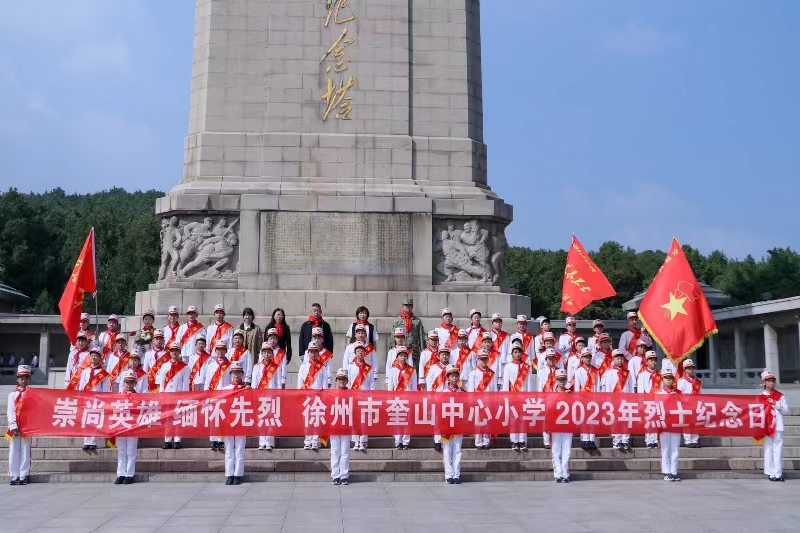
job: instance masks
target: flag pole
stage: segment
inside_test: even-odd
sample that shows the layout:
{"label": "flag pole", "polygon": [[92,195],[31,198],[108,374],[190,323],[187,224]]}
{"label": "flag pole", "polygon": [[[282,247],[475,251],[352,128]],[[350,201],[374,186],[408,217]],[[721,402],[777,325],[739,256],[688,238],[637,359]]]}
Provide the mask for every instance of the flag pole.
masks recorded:
{"label": "flag pole", "polygon": [[93,296],[95,304],[95,341],[97,341],[99,334],[99,319],[97,291],[97,273],[96,250],[95,233],[95,229],[93,226],[91,229],[92,241],[93,267],[94,271],[95,289]]}

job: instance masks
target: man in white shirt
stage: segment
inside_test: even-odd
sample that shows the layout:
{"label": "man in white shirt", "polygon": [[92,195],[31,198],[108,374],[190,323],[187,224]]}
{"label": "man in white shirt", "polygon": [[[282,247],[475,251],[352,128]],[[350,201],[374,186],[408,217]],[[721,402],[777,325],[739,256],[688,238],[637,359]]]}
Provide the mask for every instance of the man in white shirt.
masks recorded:
{"label": "man in white shirt", "polygon": [[[189,362],[191,356],[195,349],[197,338],[202,335],[208,338],[205,327],[198,321],[198,311],[196,306],[191,305],[187,307],[187,322],[178,328],[176,341],[182,346],[182,357],[185,362]],[[212,342],[207,345],[213,349],[214,345]]]}
{"label": "man in white shirt", "polygon": [[649,335],[640,327],[637,314],[634,312],[628,312],[627,319],[629,329],[621,334],[619,345],[619,349],[624,353],[627,361],[633,356],[639,339],[644,339],[647,348],[652,347],[652,341]]}
{"label": "man in white shirt", "polygon": [[442,310],[441,316],[442,322],[440,326],[436,329],[438,336],[440,346],[445,346],[452,351],[455,347],[458,333],[458,327],[453,324],[453,316],[452,312],[448,307]]}

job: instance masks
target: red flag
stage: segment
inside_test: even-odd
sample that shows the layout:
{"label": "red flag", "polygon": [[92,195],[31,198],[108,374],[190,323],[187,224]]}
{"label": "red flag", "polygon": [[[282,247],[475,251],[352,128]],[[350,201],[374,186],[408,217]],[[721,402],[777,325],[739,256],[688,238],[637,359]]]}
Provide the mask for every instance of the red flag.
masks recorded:
{"label": "red flag", "polygon": [[92,228],[87,238],[60,300],[59,306],[62,322],[70,342],[74,344],[80,323],[80,315],[82,311],[84,293],[96,293],[96,273],[94,227]]}
{"label": "red flag", "polygon": [[717,333],[717,327],[708,303],[701,288],[677,239],[673,239],[672,245],[665,261],[645,294],[638,313],[640,319],[652,336],[671,360],[677,364],[688,354],[700,347],[707,337]]}
{"label": "red flag", "polygon": [[609,297],[616,296],[616,292],[602,272],[590,257],[576,236],[573,234],[570,248],[568,253],[562,288],[562,298],[561,311],[570,315],[574,315],[594,301]]}

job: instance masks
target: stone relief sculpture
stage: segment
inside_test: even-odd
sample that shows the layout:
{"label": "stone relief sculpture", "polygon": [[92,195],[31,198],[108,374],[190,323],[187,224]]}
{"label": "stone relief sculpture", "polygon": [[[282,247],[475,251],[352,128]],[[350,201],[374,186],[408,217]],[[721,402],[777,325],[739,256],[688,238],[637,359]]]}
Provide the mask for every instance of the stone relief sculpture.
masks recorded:
{"label": "stone relief sculpture", "polygon": [[237,255],[238,237],[234,229],[238,222],[238,218],[229,224],[227,216],[221,216],[215,225],[212,217],[208,216],[200,220],[180,220],[174,216],[168,219],[163,219],[161,232],[162,252],[159,280],[176,279],[235,279],[238,270]]}
{"label": "stone relief sculpture", "polygon": [[[474,282],[500,284],[506,279],[508,247],[503,228],[500,224],[489,222],[489,229],[481,227],[481,223],[477,218],[461,223],[461,229],[457,229],[458,221],[435,221],[434,236],[434,280],[441,283],[458,282]],[[447,227],[438,231],[436,227]]]}

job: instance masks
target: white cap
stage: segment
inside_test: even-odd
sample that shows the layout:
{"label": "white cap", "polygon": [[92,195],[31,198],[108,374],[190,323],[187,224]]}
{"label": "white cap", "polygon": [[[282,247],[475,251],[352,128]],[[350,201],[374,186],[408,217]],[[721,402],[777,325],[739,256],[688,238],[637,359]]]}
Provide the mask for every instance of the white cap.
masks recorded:
{"label": "white cap", "polygon": [[592,353],[590,349],[586,347],[585,347],[581,349],[580,354],[581,356],[586,355],[592,355]]}
{"label": "white cap", "polygon": [[555,340],[555,336],[553,332],[549,331],[544,333],[543,334],[543,341],[546,340],[550,339],[551,340]]}
{"label": "white cap", "polygon": [[481,315],[482,317],[482,313],[479,310],[475,309],[471,309],[470,312],[470,318],[475,314]]}
{"label": "white cap", "polygon": [[618,349],[613,349],[612,352],[612,356],[619,356],[617,355],[625,356],[624,352],[622,350]]}
{"label": "white cap", "polygon": [[223,348],[227,350],[228,348],[227,344],[224,341],[220,340],[216,342],[214,347],[216,351],[216,349]]}
{"label": "white cap", "polygon": [[555,377],[556,379],[561,378],[567,378],[567,373],[565,370],[561,369],[557,369],[555,372]]}
{"label": "white cap", "polygon": [[468,331],[463,329],[459,329],[457,335],[457,337],[467,337],[469,336]]}
{"label": "white cap", "polygon": [[313,350],[319,350],[320,348],[320,346],[318,342],[312,340],[309,344],[307,348],[308,351]]}
{"label": "white cap", "polygon": [[90,354],[97,353],[98,355],[102,355],[102,353],[101,349],[97,347],[92,347],[89,352]]}
{"label": "white cap", "polygon": [[630,311],[632,312],[628,312],[625,319],[638,318],[638,316],[636,312]]}
{"label": "white cap", "polygon": [[220,311],[224,313],[225,311],[223,304],[216,304],[214,310],[215,312]]}
{"label": "white cap", "polygon": [[692,359],[688,358],[684,360],[682,364],[683,366],[683,368],[694,367],[695,367],[695,364]]}
{"label": "white cap", "polygon": [[347,369],[341,368],[339,369],[338,369],[335,375],[335,379],[343,378],[347,379],[348,377],[348,373]]}
{"label": "white cap", "polygon": [[110,314],[107,320],[108,321],[114,320],[118,322],[119,320],[117,315],[115,314]]}
{"label": "white cap", "polygon": [[528,318],[527,315],[523,315],[518,315],[516,319],[516,322],[519,323],[526,323],[528,322]]}
{"label": "white cap", "polygon": [[488,339],[492,340],[492,338],[491,333],[487,332],[484,332],[481,336],[482,339]]}
{"label": "white cap", "polygon": [[452,373],[460,374],[459,367],[453,364],[449,364],[451,365],[447,365],[445,369],[445,373],[446,375],[450,375]]}
{"label": "white cap", "polygon": [[671,367],[665,367],[661,372],[661,376],[664,377],[674,377],[674,375],[673,371]]}
{"label": "white cap", "polygon": [[203,333],[199,333],[196,338],[196,342],[200,340],[206,341],[207,339],[205,334]]}
{"label": "white cap", "polygon": [[489,354],[488,350],[482,349],[478,351],[477,356],[478,359],[485,358],[487,358],[488,360]]}
{"label": "white cap", "polygon": [[242,372],[244,372],[244,366],[242,362],[240,361],[232,361],[229,368],[231,372],[237,371]]}
{"label": "white cap", "polygon": [[446,346],[440,346],[437,353],[450,353],[450,349]]}
{"label": "white cap", "polygon": [[115,343],[126,343],[127,345],[128,338],[127,340],[126,336],[121,334],[116,338]]}
{"label": "white cap", "polygon": [[761,378],[762,382],[767,380],[770,379],[776,379],[775,375],[770,371],[768,370],[764,370],[761,374]]}
{"label": "white cap", "polygon": [[261,346],[261,351],[268,349],[268,350],[273,351],[273,348],[271,344],[267,342],[263,342]]}
{"label": "white cap", "polygon": [[136,373],[132,370],[124,370],[121,375],[122,381],[138,381],[138,377]]}
{"label": "white cap", "polygon": [[189,305],[187,308],[186,313],[189,314],[189,313],[193,313],[197,314],[198,312],[198,311],[197,307],[193,305]]}
{"label": "white cap", "polygon": [[595,319],[593,322],[593,328],[599,326],[604,326],[604,324],[602,320],[600,319]]}
{"label": "white cap", "polygon": [[181,350],[181,346],[179,342],[175,341],[174,341],[172,342],[171,342],[168,348],[171,350],[174,349]]}
{"label": "white cap", "polygon": [[169,306],[168,310],[168,314],[179,314],[179,310],[177,306]]}
{"label": "white cap", "polygon": [[17,374],[18,376],[23,375],[28,375],[30,376],[32,371],[30,366],[28,365],[19,365],[17,368]]}
{"label": "white cap", "polygon": [[650,350],[645,353],[645,359],[657,359],[658,357],[656,352],[652,350]]}
{"label": "white cap", "polygon": [[396,354],[403,353],[409,354],[408,353],[408,348],[405,346],[401,345],[396,347]]}
{"label": "white cap", "polygon": [[497,320],[503,321],[502,320],[502,315],[499,313],[493,313],[491,317],[491,321],[493,322]]}
{"label": "white cap", "polygon": [[360,341],[356,341],[354,344],[354,350],[359,348],[364,349],[365,349],[365,345],[364,343]]}
{"label": "white cap", "polygon": [[541,316],[536,319],[540,326],[545,322],[550,322],[550,321],[547,317]]}
{"label": "white cap", "polygon": [[441,316],[448,314],[452,315],[453,314],[451,310],[448,308],[442,309]]}
{"label": "white cap", "polygon": [[76,340],[79,339],[88,339],[88,336],[86,332],[81,332],[79,331],[76,336]]}
{"label": "white cap", "polygon": [[522,351],[523,349],[522,344],[518,342],[514,342],[511,347],[511,351],[517,350]]}
{"label": "white cap", "polygon": [[406,332],[404,328],[400,327],[394,329],[394,336],[405,336],[406,334]]}
{"label": "white cap", "polygon": [[552,348],[547,348],[544,353],[546,359],[551,357],[556,358],[557,354],[556,350]]}
{"label": "white cap", "polygon": [[519,333],[514,333],[510,338],[511,342],[517,342],[522,343],[523,341],[523,336]]}
{"label": "white cap", "polygon": [[270,328],[267,332],[267,336],[276,335],[277,337],[278,333],[278,332],[276,328]]}
{"label": "white cap", "polygon": [[430,330],[427,335],[428,339],[430,339],[434,338],[438,339],[438,334],[437,330]]}
{"label": "white cap", "polygon": [[574,324],[576,323],[576,319],[574,317],[570,316],[568,316],[567,318],[566,316],[565,323],[568,324]]}
{"label": "white cap", "polygon": [[313,327],[312,330],[312,335],[324,335],[323,328],[319,327]]}
{"label": "white cap", "polygon": [[610,342],[611,338],[610,335],[607,333],[604,332],[599,335],[599,341],[601,342],[604,340],[609,340]]}
{"label": "white cap", "polygon": [[146,316],[150,316],[153,318],[155,318],[155,314],[153,310],[149,309],[145,311],[142,316],[144,317]]}
{"label": "white cap", "polygon": [[164,338],[164,334],[163,334],[162,330],[156,329],[153,332],[153,338]]}
{"label": "white cap", "polygon": [[575,338],[575,343],[582,342],[586,343],[586,339],[584,337],[580,336],[579,336]]}
{"label": "white cap", "polygon": [[[357,324],[355,327],[355,331],[366,331],[367,329],[365,325],[363,324]],[[320,327],[319,329],[321,329]]]}
{"label": "white cap", "polygon": [[89,321],[90,319],[90,315],[87,313],[81,313],[80,318],[81,322],[83,320]]}
{"label": "white cap", "polygon": [[647,346],[647,342],[645,340],[640,338],[637,342],[636,346]]}
{"label": "white cap", "polygon": [[246,336],[244,330],[236,330],[233,335],[234,336],[241,336],[243,339]]}

